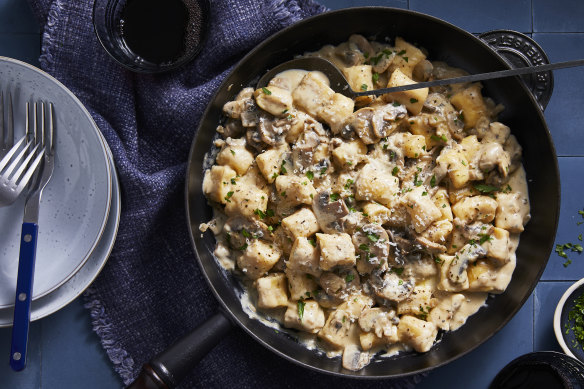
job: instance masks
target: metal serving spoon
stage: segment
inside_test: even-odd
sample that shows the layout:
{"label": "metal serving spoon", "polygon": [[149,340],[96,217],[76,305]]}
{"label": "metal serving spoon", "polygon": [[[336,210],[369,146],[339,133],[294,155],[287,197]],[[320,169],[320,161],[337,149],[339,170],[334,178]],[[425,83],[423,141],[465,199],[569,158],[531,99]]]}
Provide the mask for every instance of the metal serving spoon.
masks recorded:
{"label": "metal serving spoon", "polygon": [[313,71],[319,71],[326,75],[330,82],[330,87],[336,92],[351,98],[355,98],[361,96],[380,95],[388,93],[418,89],[435,86],[481,81],[490,79],[501,78],[548,71],[556,69],[575,67],[584,65],[584,59],[575,60],[535,66],[518,68],[445,79],[423,82],[395,87],[377,89],[365,91],[354,91],[340,70],[331,62],[325,59],[318,57],[304,57],[291,60],[283,63],[275,67],[262,76],[257,84],[257,88],[261,88],[267,86],[270,80],[279,73],[286,70],[299,69]]}

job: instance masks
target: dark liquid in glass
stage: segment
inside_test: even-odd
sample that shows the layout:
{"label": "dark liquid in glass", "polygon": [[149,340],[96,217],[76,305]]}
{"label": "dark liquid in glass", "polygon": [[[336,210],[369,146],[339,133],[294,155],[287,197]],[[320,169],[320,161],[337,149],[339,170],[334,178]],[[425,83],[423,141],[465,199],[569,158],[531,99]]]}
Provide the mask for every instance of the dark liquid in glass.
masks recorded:
{"label": "dark liquid in glass", "polygon": [[145,60],[156,64],[171,63],[178,60],[185,55],[190,47],[196,46],[199,42],[200,9],[196,0],[128,0],[123,10],[120,24],[121,36],[130,50]]}

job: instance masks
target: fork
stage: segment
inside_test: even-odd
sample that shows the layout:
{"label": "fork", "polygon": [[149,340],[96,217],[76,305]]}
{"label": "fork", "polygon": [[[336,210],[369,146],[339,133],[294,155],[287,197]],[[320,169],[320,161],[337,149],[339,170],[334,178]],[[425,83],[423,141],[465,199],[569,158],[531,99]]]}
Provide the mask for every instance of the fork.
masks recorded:
{"label": "fork", "polygon": [[[45,132],[45,102],[40,102],[40,135],[38,124],[38,107],[36,101],[33,106],[35,135],[45,151],[41,170],[31,185],[26,200],[22,227],[15,303],[10,360],[10,364],[13,370],[18,371],[23,370],[26,366],[28,335],[30,320],[30,309],[32,298],[36,249],[38,234],[38,222],[40,203],[43,190],[49,181],[53,173],[55,158],[55,144],[53,104],[49,103],[48,111],[49,121],[49,129]],[[27,128],[30,128],[27,117]],[[29,108],[27,103],[27,113]]]}
{"label": "fork", "polygon": [[7,132],[5,135],[4,110],[4,95],[2,91],[0,91],[0,158],[4,157],[12,147],[14,143],[14,125],[13,116],[12,101],[12,97],[10,92],[8,92],[7,101],[7,111],[6,122]]}
{"label": "fork", "polygon": [[39,151],[40,143],[36,143],[28,140],[28,135],[24,135],[5,155],[0,162],[0,207],[10,205],[17,199],[29,182],[39,166],[45,151],[44,148]]}
{"label": "fork", "polygon": [[[25,136],[14,145],[14,123],[12,101],[12,96],[8,91],[6,109],[4,103],[4,94],[0,90],[0,159],[0,201],[0,207],[12,204],[21,194],[40,164],[44,150],[38,152],[39,146],[36,136],[32,135],[29,126],[28,107],[28,102],[26,112],[26,122],[27,126]],[[4,121],[4,111],[7,110],[6,123]]]}

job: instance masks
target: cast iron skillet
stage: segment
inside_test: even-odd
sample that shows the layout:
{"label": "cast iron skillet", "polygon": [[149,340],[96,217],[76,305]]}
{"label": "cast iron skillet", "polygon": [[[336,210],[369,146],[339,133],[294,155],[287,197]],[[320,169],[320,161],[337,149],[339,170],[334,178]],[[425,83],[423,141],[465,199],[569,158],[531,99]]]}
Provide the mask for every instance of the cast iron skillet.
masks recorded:
{"label": "cast iron skillet", "polygon": [[465,325],[455,332],[445,333],[439,342],[427,353],[403,353],[393,358],[370,364],[363,369],[355,372],[343,369],[338,358],[332,359],[303,347],[291,337],[265,326],[245,313],[238,298],[239,284],[232,275],[222,270],[212,256],[215,241],[211,231],[201,235],[198,229],[200,223],[211,219],[212,213],[202,192],[202,184],[204,156],[210,150],[216,127],[221,120],[223,104],[233,98],[241,88],[250,85],[269,68],[306,51],[315,50],[326,44],[337,44],[347,40],[352,33],[360,33],[367,37],[374,36],[379,40],[398,36],[427,49],[431,60],[441,60],[472,73],[492,71],[509,68],[508,64],[484,42],[472,35],[439,19],[411,11],[378,7],[365,7],[336,11],[313,17],[285,29],[269,38],[244,57],[222,84],[204,113],[190,151],[186,188],[186,205],[195,255],[222,309],[206,323],[145,365],[141,375],[132,387],[174,387],[235,323],[268,349],[293,362],[317,371],[339,376],[370,378],[398,377],[421,372],[447,363],[469,352],[488,339],[505,325],[521,307],[536,285],[546,265],[554,241],[559,213],[560,192],[558,167],[554,147],[540,107],[518,77],[484,82],[483,94],[505,105],[506,109],[500,116],[500,120],[509,126],[523,148],[523,161],[528,179],[532,218],[522,235],[517,252],[517,268],[505,293],[487,300],[488,305],[470,318]]}

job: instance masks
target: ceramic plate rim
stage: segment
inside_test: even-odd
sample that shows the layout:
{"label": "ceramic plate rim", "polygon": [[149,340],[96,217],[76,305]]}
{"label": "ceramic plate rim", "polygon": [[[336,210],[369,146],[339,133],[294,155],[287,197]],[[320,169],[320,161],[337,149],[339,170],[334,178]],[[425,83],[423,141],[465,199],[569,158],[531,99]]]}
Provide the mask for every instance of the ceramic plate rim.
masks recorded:
{"label": "ceramic plate rim", "polygon": [[[22,61],[10,57],[0,56],[0,67],[3,62],[7,62],[22,66],[28,70],[38,74],[52,82],[69,96],[87,119],[89,119],[90,124],[102,146],[101,150],[104,156],[106,175],[109,179],[107,180],[106,197],[106,205],[104,209],[101,226],[86,254],[78,264],[67,276],[50,288],[37,295],[33,295],[33,302],[48,295],[60,287],[69,280],[83,267],[97,247],[104,233],[110,213],[112,200],[112,167],[110,163],[110,156],[105,148],[106,144],[105,140],[93,118],[81,101],[67,87],[54,77],[41,69]],[[13,302],[5,305],[0,305],[0,309],[15,307]]]}

